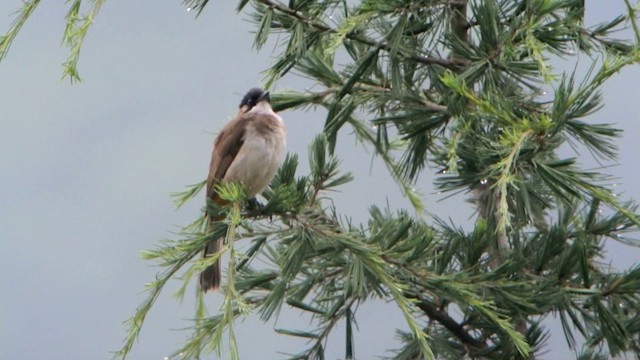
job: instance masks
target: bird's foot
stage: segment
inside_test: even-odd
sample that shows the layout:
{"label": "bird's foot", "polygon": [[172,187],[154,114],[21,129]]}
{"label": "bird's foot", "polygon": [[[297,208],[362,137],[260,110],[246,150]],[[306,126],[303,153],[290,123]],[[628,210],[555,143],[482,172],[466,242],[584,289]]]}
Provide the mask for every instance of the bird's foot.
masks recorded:
{"label": "bird's foot", "polygon": [[246,207],[249,212],[254,213],[260,213],[263,208],[264,208],[264,204],[260,203],[257,199],[256,197],[253,197],[247,201],[247,203]]}

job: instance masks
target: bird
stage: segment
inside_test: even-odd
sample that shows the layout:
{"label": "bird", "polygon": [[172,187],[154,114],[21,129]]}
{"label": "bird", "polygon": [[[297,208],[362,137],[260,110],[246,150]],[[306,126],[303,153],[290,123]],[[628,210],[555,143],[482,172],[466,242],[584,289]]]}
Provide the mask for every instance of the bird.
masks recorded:
{"label": "bird", "polygon": [[[215,138],[206,185],[206,197],[221,207],[228,203],[220,198],[215,186],[222,181],[227,182],[237,182],[243,186],[248,196],[252,198],[261,193],[267,188],[282,163],[286,146],[286,128],[282,118],[272,109],[269,93],[259,88],[251,88],[241,100],[237,115],[224,126]],[[221,267],[219,259],[200,274],[199,283],[201,290],[205,292],[218,290],[221,284]],[[203,256],[207,257],[219,252],[224,242],[224,236],[206,245]],[[223,219],[215,218],[207,214],[208,229],[216,221]]]}

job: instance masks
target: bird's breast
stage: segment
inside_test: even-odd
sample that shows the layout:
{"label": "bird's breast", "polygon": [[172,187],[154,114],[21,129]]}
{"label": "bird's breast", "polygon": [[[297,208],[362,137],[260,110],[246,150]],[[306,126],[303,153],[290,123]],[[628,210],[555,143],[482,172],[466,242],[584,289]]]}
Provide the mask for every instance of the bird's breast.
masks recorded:
{"label": "bird's breast", "polygon": [[225,181],[239,181],[244,185],[248,192],[248,196],[254,196],[263,191],[269,184],[281,164],[285,152],[286,142],[286,131],[281,119],[269,116],[252,122],[247,127],[244,135],[242,147],[230,166],[225,176]]}

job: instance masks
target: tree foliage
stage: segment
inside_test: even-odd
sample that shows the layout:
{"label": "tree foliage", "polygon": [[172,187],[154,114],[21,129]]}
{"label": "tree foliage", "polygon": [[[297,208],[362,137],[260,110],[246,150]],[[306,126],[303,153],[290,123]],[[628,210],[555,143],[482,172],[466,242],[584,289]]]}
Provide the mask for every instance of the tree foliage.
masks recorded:
{"label": "tree foliage", "polygon": [[[268,321],[286,306],[312,315],[317,321],[312,329],[277,329],[282,334],[309,339],[309,347],[291,358],[323,359],[327,337],[341,321],[351,325],[360,303],[377,298],[391,301],[405,316],[408,330],[398,332],[403,346],[395,352],[396,359],[445,358],[534,358],[543,351],[550,333],[544,319],[559,317],[569,346],[582,349],[579,358],[592,359],[640,350],[640,265],[620,272],[602,263],[604,245],[613,240],[637,247],[639,241],[628,235],[638,230],[638,210],[633,200],[621,200],[611,186],[614,180],[601,169],[585,169],[579,162],[580,150],[586,150],[600,162],[616,160],[616,139],[622,132],[596,115],[602,106],[601,86],[622,69],[640,61],[640,31],[637,24],[639,4],[624,0],[626,12],[599,25],[584,24],[584,0],[361,0],[240,0],[237,10],[251,13],[256,27],[255,47],[259,49],[271,36],[278,35],[276,58],[265,79],[269,87],[285,76],[304,76],[318,85],[312,90],[281,92],[272,97],[277,110],[324,107],[327,114],[324,131],[309,147],[310,174],[298,175],[296,156],[288,156],[267,194],[264,208],[245,210],[242,188],[228,183],[219,189],[234,205],[222,209],[208,203],[206,211],[227,213],[227,219],[206,233],[200,219],[184,229],[184,235],[143,255],[165,269],[147,287],[149,297],[127,323],[129,332],[118,357],[124,358],[132,347],[148,312],[168,280],[180,275],[185,283],[217,258],[198,256],[208,241],[226,234],[227,243],[222,252],[231,255],[221,311],[213,316],[207,315],[200,296],[191,338],[176,353],[192,359],[228,344],[233,358],[239,358],[233,331],[234,320],[251,315]],[[359,141],[375,150],[418,212],[418,216],[408,209],[395,212],[371,204],[368,223],[355,226],[327,202],[328,192],[353,179],[340,171],[335,151],[338,132],[351,129]],[[422,217],[423,203],[414,189],[421,173],[433,167],[439,172],[433,185],[444,194],[466,193],[477,213],[472,226],[456,225],[437,217]],[[79,16],[80,0],[72,2],[65,39],[73,51],[64,73],[77,80],[75,63],[92,14]],[[561,59],[572,63],[580,53],[594,60],[588,73],[561,73],[552,66]],[[13,27],[0,42],[2,56],[38,1],[26,2]],[[194,196],[203,184],[197,184],[176,197],[180,204]],[[345,357],[355,358],[352,330],[347,331]],[[186,5],[200,14],[208,0],[185,0]],[[233,245],[238,239],[252,243],[246,252],[239,252]],[[91,11],[97,10],[102,2],[96,0]]]}

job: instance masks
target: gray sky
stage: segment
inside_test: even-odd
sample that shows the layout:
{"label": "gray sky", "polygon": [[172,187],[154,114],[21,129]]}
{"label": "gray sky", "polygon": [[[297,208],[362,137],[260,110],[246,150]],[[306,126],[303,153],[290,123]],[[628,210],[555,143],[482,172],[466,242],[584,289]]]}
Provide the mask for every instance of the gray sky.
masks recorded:
{"label": "gray sky", "polygon": [[[0,325],[0,359],[104,359],[120,347],[124,334],[123,322],[143,299],[141,289],[159,270],[140,259],[139,252],[154,247],[161,238],[173,238],[175,232],[198,216],[202,203],[195,201],[175,212],[169,194],[206,178],[213,135],[235,111],[243,93],[262,79],[261,71],[269,67],[271,47],[266,46],[258,56],[251,47],[253,26],[233,11],[236,1],[213,1],[197,21],[178,1],[141,1],[108,0],[91,29],[82,52],[80,69],[84,82],[72,86],[59,78],[68,51],[60,46],[66,8],[61,2],[42,2],[14,44],[6,60],[0,64],[0,169],[0,230],[3,234],[0,275],[2,314]],[[605,109],[597,114],[593,121],[615,123],[626,131],[620,142],[620,165],[609,169],[622,183],[618,186],[624,197],[640,198],[640,172],[637,167],[640,103],[637,96],[638,67],[623,72],[605,87]],[[407,205],[383,167],[364,150],[353,151],[355,140],[344,132],[339,151],[344,171],[353,171],[357,180],[335,196],[338,209],[359,221],[365,220],[368,205],[402,207]],[[181,304],[169,295],[180,283],[174,281],[149,316],[131,359],[163,359],[180,345],[188,332],[177,330],[187,326],[194,310],[190,296]],[[284,312],[276,324],[249,319],[238,324],[241,357],[246,359],[279,358],[278,352],[296,352],[304,349],[305,341],[273,334],[273,327],[310,329],[309,320],[293,312]],[[363,305],[356,316],[361,329],[356,338],[356,353],[359,359],[370,359],[398,345],[393,338],[395,328],[404,328],[404,321],[393,305],[373,302]],[[307,145],[322,128],[324,112],[283,113],[289,130],[288,151],[299,154],[304,163],[300,171],[306,172]],[[459,212],[459,199],[442,202],[430,190],[430,175],[421,179],[428,211],[464,223],[471,212]],[[608,261],[621,269],[637,263],[639,251],[611,242]],[[607,19],[623,7],[610,1],[588,1],[588,20]],[[22,0],[0,1],[0,33],[7,29]],[[549,359],[568,353],[560,330],[550,341]],[[342,358],[344,345],[341,328],[329,343],[329,358]],[[291,77],[277,87],[302,90],[309,82]],[[208,296],[209,309],[214,312],[220,304],[220,295]]]}

